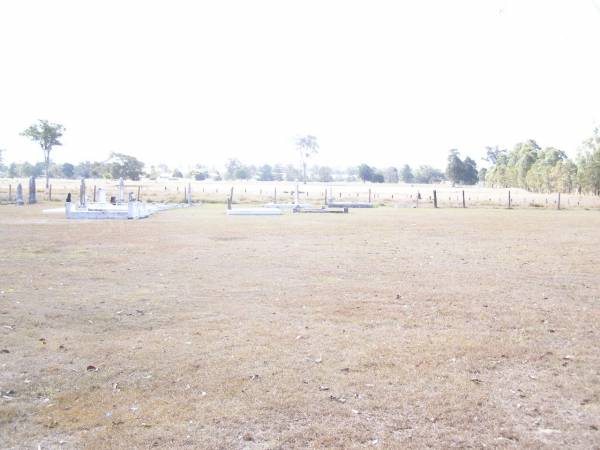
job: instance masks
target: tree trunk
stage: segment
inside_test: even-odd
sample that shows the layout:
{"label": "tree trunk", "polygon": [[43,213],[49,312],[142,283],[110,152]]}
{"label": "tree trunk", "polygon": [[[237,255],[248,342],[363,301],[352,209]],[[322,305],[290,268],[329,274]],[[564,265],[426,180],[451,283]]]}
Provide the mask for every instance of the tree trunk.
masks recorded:
{"label": "tree trunk", "polygon": [[49,186],[49,158],[47,158],[45,163],[45,167],[46,185],[46,191],[48,190]]}

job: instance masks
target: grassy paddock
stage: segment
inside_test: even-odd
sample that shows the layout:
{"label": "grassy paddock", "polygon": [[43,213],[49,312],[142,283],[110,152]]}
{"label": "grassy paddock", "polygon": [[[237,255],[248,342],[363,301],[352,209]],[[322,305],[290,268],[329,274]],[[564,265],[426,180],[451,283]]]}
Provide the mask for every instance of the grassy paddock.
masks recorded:
{"label": "grassy paddock", "polygon": [[[511,194],[512,208],[556,208],[558,195],[534,193],[519,189],[502,189],[483,188],[478,186],[454,187],[447,185],[389,184],[341,183],[311,183],[304,185],[299,183],[301,201],[319,204],[325,202],[325,191],[331,189],[334,199],[340,201],[368,201],[371,189],[371,199],[375,204],[404,207],[417,207],[417,196],[421,194],[418,207],[429,208],[433,206],[433,189],[437,191],[438,205],[445,208],[452,207],[462,207],[462,191],[465,190],[465,202],[467,207],[507,207],[509,190]],[[225,203],[231,188],[234,187],[234,203],[256,203],[273,201],[276,191],[278,201],[294,201],[294,192],[297,184],[288,182],[226,181],[219,182],[182,180],[178,181],[142,181],[126,181],[126,192],[133,192],[137,197],[138,189],[142,200],[158,202],[182,202],[189,182],[192,188],[192,198],[195,202],[216,203]],[[561,194],[561,207],[567,209],[600,208],[600,197],[571,194]],[[80,180],[52,180],[52,201],[63,202],[69,191],[78,199]],[[109,197],[118,193],[118,184],[115,180],[91,179],[86,181],[88,197],[92,198],[94,186],[105,189]],[[17,183],[22,183],[26,195],[28,183],[27,179],[0,179],[0,202],[8,202],[9,186],[12,186],[13,198]],[[49,199],[44,187],[44,180],[39,178],[37,189],[40,198]]]}
{"label": "grassy paddock", "polygon": [[354,210],[348,215],[286,215],[278,217],[227,217],[221,204],[164,212],[142,221],[66,221],[61,215],[42,215],[47,203],[23,208],[0,206],[0,448],[304,448],[511,447],[592,448],[600,445],[600,356],[598,352],[600,314],[598,273],[600,216],[597,211],[466,209],[394,209]]}

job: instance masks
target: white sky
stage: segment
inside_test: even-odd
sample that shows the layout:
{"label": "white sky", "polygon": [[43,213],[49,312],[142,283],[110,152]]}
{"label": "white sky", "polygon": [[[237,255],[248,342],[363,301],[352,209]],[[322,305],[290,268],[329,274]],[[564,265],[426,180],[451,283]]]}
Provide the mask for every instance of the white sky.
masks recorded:
{"label": "white sky", "polygon": [[297,161],[292,137],[306,133],[317,135],[321,148],[316,164],[347,165],[364,162],[378,166],[427,163],[443,168],[448,149],[456,147],[464,154],[481,157],[485,145],[511,146],[522,139],[535,138],[541,146],[554,145],[575,156],[577,146],[600,121],[600,0],[473,0],[469,1],[421,0],[328,0],[98,1],[4,0],[0,2],[0,145],[7,160],[42,160],[41,149],[17,134],[40,117],[67,126],[63,147],[58,147],[52,156],[57,162],[105,159],[112,150],[132,154],[148,163],[166,162],[171,166],[197,163],[220,164],[233,155],[248,163]]}

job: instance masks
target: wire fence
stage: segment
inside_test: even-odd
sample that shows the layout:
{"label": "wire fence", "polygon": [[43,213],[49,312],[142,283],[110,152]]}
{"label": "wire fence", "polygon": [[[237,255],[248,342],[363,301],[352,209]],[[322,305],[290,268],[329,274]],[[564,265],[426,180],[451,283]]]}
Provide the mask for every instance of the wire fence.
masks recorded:
{"label": "wire fence", "polygon": [[[226,203],[233,187],[233,202],[238,203],[295,202],[297,189],[300,202],[320,205],[328,202],[369,202],[377,206],[389,206],[409,208],[549,208],[571,209],[582,208],[600,208],[600,197],[591,195],[580,195],[576,193],[535,193],[516,188],[505,189],[476,186],[454,187],[444,184],[434,185],[412,184],[317,183],[238,181],[142,180],[125,182],[125,191],[142,200],[152,202],[186,202],[189,194],[193,202]],[[37,194],[38,201],[64,202],[68,193],[78,198],[81,180],[70,180],[54,179],[48,191],[38,183]],[[0,179],[0,203],[5,204],[15,203],[18,183],[22,186],[24,200],[27,200],[28,179]],[[103,188],[108,198],[118,195],[119,184],[117,180],[86,179],[88,201],[94,201],[96,189]]]}

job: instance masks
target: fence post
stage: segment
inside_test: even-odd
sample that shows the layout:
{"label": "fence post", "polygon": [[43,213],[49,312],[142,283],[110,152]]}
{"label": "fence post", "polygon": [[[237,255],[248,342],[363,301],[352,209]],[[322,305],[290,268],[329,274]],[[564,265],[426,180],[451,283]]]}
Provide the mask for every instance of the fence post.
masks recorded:
{"label": "fence post", "polygon": [[558,210],[560,210],[560,206],[561,196],[560,192],[558,192],[557,207]]}
{"label": "fence post", "polygon": [[232,185],[230,192],[230,194],[228,202],[228,209],[231,209],[231,205],[233,200],[233,196],[234,188]]}
{"label": "fence post", "polygon": [[48,193],[48,200],[51,201],[52,201],[52,186],[50,183]]}
{"label": "fence post", "polygon": [[137,199],[138,203],[140,200],[141,186],[138,186]]}
{"label": "fence post", "polygon": [[275,203],[276,205],[277,201],[277,190],[275,186],[274,188],[274,198],[273,203]]}
{"label": "fence post", "polygon": [[371,203],[372,202],[371,195],[371,188],[369,188],[368,197],[368,203]]}
{"label": "fence post", "polygon": [[508,209],[511,209],[511,194],[509,189],[508,194]]}
{"label": "fence post", "polygon": [[465,199],[465,193],[463,189],[462,194],[462,207],[465,208],[466,208]]}
{"label": "fence post", "polygon": [[98,186],[94,185],[93,194],[93,200],[91,201],[96,202],[96,195],[97,187]]}
{"label": "fence post", "polygon": [[437,208],[438,207],[437,202],[437,195],[436,190],[433,190],[433,196],[434,208]]}
{"label": "fence post", "polygon": [[8,199],[9,204],[12,200],[12,184],[9,184]]}

